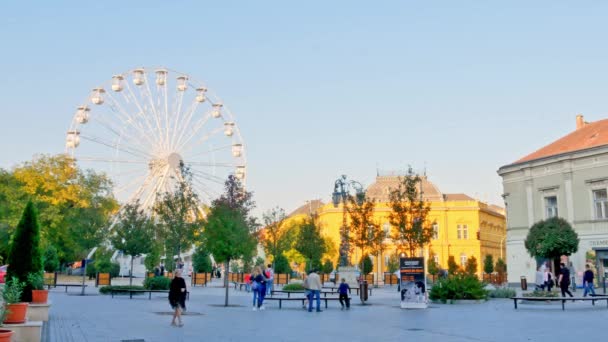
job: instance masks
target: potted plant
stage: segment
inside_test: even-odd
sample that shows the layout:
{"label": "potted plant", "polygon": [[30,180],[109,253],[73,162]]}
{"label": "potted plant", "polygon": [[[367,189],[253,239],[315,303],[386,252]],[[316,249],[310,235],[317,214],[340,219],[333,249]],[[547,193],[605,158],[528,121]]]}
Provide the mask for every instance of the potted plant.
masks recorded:
{"label": "potted plant", "polygon": [[28,283],[32,286],[32,303],[43,304],[47,302],[48,298],[48,290],[44,290],[44,277],[43,272],[37,272],[28,274],[27,279]]}
{"label": "potted plant", "polygon": [[26,283],[19,281],[16,277],[12,277],[9,281],[7,281],[2,292],[2,296],[5,304],[5,308],[8,312],[8,314],[2,322],[8,324],[20,324],[25,322],[26,318],[28,303],[26,302],[21,302],[21,297]]}
{"label": "potted plant", "polygon": [[4,304],[0,306],[0,342],[10,342],[11,340],[11,336],[13,335],[13,331],[11,330],[1,328],[3,327],[2,323],[8,313],[8,312]]}

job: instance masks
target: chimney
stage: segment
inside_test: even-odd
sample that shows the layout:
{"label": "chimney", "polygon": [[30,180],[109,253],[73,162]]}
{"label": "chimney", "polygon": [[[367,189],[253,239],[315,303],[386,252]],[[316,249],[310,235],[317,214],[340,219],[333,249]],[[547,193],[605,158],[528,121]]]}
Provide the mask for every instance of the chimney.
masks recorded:
{"label": "chimney", "polygon": [[582,114],[578,114],[576,117],[576,128],[577,130],[584,127],[585,125],[584,119]]}

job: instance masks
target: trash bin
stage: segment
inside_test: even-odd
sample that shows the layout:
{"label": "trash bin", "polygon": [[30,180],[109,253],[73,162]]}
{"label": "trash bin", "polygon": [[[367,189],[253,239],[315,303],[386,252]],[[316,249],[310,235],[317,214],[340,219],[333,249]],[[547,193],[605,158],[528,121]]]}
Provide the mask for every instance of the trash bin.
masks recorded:
{"label": "trash bin", "polygon": [[362,280],[360,283],[359,293],[361,301],[362,302],[363,302],[367,301],[368,297],[368,283],[366,280]]}
{"label": "trash bin", "polygon": [[527,280],[525,276],[521,276],[520,280],[521,282],[521,289],[525,291],[527,290]]}

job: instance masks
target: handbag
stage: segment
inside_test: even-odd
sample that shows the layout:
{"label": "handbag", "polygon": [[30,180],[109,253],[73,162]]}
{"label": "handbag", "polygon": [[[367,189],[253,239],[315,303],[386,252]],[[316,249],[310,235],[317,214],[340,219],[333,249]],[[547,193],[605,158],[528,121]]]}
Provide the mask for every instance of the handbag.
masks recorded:
{"label": "handbag", "polygon": [[252,289],[254,290],[258,290],[260,288],[260,284],[256,281],[255,280],[252,284]]}

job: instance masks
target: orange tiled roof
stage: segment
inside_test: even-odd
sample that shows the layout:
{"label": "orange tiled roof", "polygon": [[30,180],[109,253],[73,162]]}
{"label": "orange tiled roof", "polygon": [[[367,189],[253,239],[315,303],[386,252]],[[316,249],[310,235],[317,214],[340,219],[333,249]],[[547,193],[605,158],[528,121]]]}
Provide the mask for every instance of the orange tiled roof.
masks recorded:
{"label": "orange tiled roof", "polygon": [[608,119],[597,121],[595,122],[587,123],[582,127],[552,143],[514,162],[514,164],[525,162],[561,154],[590,148],[604,145],[608,145]]}

